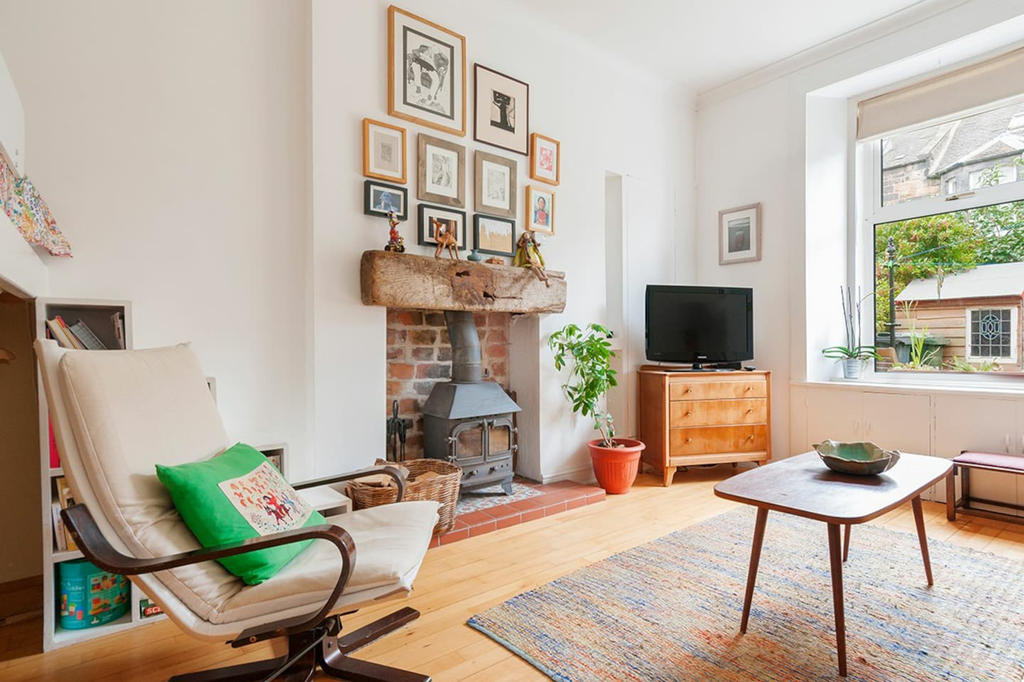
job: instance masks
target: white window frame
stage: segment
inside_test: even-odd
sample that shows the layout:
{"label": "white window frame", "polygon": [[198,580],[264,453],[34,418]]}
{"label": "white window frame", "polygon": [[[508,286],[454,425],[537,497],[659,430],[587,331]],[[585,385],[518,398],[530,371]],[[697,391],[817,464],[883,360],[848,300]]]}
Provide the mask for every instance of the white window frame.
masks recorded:
{"label": "white window frame", "polygon": [[[851,140],[855,163],[853,195],[856,210],[855,223],[859,225],[854,237],[848,266],[862,292],[874,292],[875,280],[874,225],[1016,201],[1024,200],[1024,181],[1000,184],[951,195],[930,196],[885,206],[882,202],[883,173],[882,168],[881,137],[862,141]],[[862,338],[875,342],[875,297],[869,296],[864,300],[862,308]],[[957,383],[959,379],[955,373],[939,372],[914,372],[912,381],[916,383],[937,384]],[[876,372],[871,362],[863,376],[866,380],[881,383],[907,383],[907,377],[899,376],[900,372]],[[914,128],[936,124],[965,117],[977,112],[964,112],[957,115],[934,121],[923,121]],[[976,383],[1002,382],[1005,378],[980,376],[971,378]],[[851,99],[851,111],[856,111],[856,102]],[[1024,383],[1015,376],[1014,381]]]}
{"label": "white window frame", "polygon": [[[1016,307],[1004,306],[976,306],[965,310],[965,358],[966,362],[990,360],[1002,364],[1016,364],[1018,356],[1019,331],[1018,322],[1018,311]],[[976,356],[972,354],[972,336],[971,313],[977,311],[1010,311],[1011,341],[1011,356]]]}

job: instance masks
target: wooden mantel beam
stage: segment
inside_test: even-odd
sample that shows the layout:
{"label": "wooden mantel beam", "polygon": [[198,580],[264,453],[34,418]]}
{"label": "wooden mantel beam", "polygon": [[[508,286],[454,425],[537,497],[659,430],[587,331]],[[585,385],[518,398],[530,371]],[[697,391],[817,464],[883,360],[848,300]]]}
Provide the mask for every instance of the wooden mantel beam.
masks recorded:
{"label": "wooden mantel beam", "polygon": [[363,304],[409,309],[512,312],[516,313],[558,313],[564,310],[566,298],[566,284],[564,272],[546,271],[551,285],[547,287],[532,270],[524,268],[467,261],[457,261],[370,249],[362,254],[360,271],[362,300]]}

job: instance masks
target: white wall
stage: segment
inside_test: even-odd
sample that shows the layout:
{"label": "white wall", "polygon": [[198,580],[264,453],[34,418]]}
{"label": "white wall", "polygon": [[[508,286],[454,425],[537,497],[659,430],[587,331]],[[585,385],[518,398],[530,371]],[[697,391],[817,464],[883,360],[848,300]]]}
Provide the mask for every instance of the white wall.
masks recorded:
{"label": "white wall", "polygon": [[[387,241],[384,221],[362,215],[361,118],[389,120],[386,113],[385,1],[160,0],[98,0],[88,3],[0,0],[0,43],[26,111],[28,173],[35,179],[75,247],[75,258],[51,265],[51,295],[126,298],[133,301],[137,347],[192,340],[207,372],[217,377],[219,405],[231,435],[250,441],[287,441],[291,447],[290,477],[326,474],[366,464],[381,454],[385,393],[384,310],[361,305],[358,289],[358,255]],[[514,381],[533,392],[540,423],[531,445],[538,459],[537,476],[590,475],[583,442],[591,436],[590,424],[571,420],[544,345],[548,332],[566,322],[604,320],[604,180],[607,170],[631,177],[645,191],[629,230],[630,293],[634,304],[646,283],[692,279],[693,98],[500,1],[408,1],[402,6],[466,35],[471,96],[471,65],[477,61],[531,83],[530,129],[561,139],[563,167],[557,202],[557,235],[543,246],[549,265],[567,273],[570,299],[565,313],[520,328],[510,366]],[[526,157],[511,154],[519,163],[520,203],[528,177]],[[415,200],[402,234],[415,245]],[[631,319],[628,335],[642,340],[642,315]],[[409,124],[410,168],[414,167],[417,126]],[[473,141],[470,123],[466,146],[497,151]]]}
{"label": "white wall", "polygon": [[[543,252],[550,268],[567,272],[568,303],[564,314],[543,316],[538,324],[513,324],[512,386],[539,411],[538,432],[526,434],[519,461],[540,455],[529,474],[546,480],[563,476],[589,477],[590,466],[583,443],[591,437],[591,424],[571,418],[546,349],[547,334],[566,323],[605,320],[604,182],[606,170],[636,178],[645,191],[629,230],[631,272],[629,291],[635,303],[646,283],[677,280],[676,250],[691,240],[692,99],[657,80],[615,61],[591,46],[499,1],[407,0],[401,6],[467,37],[467,95],[472,98],[472,63],[479,62],[530,84],[530,130],[560,139],[563,165],[557,195],[556,236],[543,242]],[[380,247],[386,240],[385,221],[361,215],[362,187],[360,121],[365,116],[387,121],[386,0],[350,3],[313,0],[314,323],[317,447],[323,460],[332,450],[345,465],[363,464],[380,450],[380,423],[385,409],[385,310],[360,306],[357,271],[361,251]],[[416,243],[415,160],[416,133],[422,131],[519,161],[519,212],[528,180],[528,158],[473,142],[471,122],[463,139],[399,121],[391,121],[409,127],[410,219],[400,228],[408,246]],[[642,306],[627,332],[642,341]],[[680,276],[692,276],[688,247],[678,266]],[[467,176],[467,195],[472,196],[472,172]],[[352,362],[351,351],[359,348],[359,362]]]}
{"label": "white wall", "polygon": [[[218,401],[230,435],[250,442],[287,441],[298,454],[307,450],[306,280],[309,221],[308,3],[271,0],[183,0],[179,2],[108,0],[80,3],[55,0],[1,0],[0,5],[0,45],[23,102],[26,118],[27,168],[74,245],[74,259],[49,261],[51,296],[124,298],[134,301],[135,345],[145,347],[192,340],[206,371],[218,379]],[[312,473],[298,461],[293,473]]]}
{"label": "white wall", "polygon": [[[1024,2],[973,0],[966,2],[939,2],[893,18],[794,59],[698,96],[696,127],[697,204],[696,209],[697,276],[701,283],[753,286],[755,290],[755,365],[773,371],[773,449],[780,455],[789,452],[789,380],[804,380],[808,364],[812,364],[806,329],[823,324],[816,310],[807,310],[808,301],[830,300],[829,293],[846,275],[845,250],[814,246],[819,223],[805,220],[819,198],[805,195],[805,174],[807,93],[928,50],[965,35],[1024,13]],[[718,210],[760,201],[763,208],[763,259],[759,262],[719,267],[716,238]],[[809,275],[829,268],[837,277],[827,283]],[[833,343],[841,342],[841,327],[836,326]],[[817,259],[815,268],[808,270],[806,264]],[[822,299],[816,296],[818,286],[824,291]]]}

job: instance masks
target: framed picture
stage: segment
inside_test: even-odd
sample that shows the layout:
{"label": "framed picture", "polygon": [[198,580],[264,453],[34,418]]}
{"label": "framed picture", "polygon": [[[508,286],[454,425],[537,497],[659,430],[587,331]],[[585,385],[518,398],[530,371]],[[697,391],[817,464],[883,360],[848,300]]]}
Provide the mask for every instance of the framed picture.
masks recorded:
{"label": "framed picture", "polygon": [[474,151],[475,173],[474,189],[476,210],[483,213],[515,219],[517,211],[516,203],[517,195],[516,177],[518,164],[515,160],[480,151]]}
{"label": "framed picture", "polygon": [[475,123],[474,132],[474,139],[504,149],[526,155],[528,150],[529,88],[528,84],[475,63],[474,68],[474,91],[475,95],[474,112]]}
{"label": "framed picture", "polygon": [[393,181],[402,184],[407,183],[406,146],[406,129],[367,118],[363,118],[363,176]]}
{"label": "framed picture", "polygon": [[364,213],[368,215],[377,216],[386,218],[389,212],[394,211],[400,220],[406,220],[408,197],[406,188],[369,180],[364,182]]}
{"label": "framed picture", "polygon": [[760,221],[761,205],[758,203],[719,212],[719,245],[720,265],[761,260],[761,232]]}
{"label": "framed picture", "polygon": [[560,184],[560,141],[539,134],[533,133],[530,137],[530,155],[531,159],[530,170],[530,178],[553,185]]}
{"label": "framed picture", "polygon": [[439,230],[445,230],[456,235],[459,250],[466,250],[466,212],[453,210],[444,207],[419,204],[418,223],[418,244],[429,246],[436,246],[438,242],[436,236]]}
{"label": "framed picture", "polygon": [[527,229],[553,235],[555,222],[555,195],[553,191],[530,185],[526,189],[526,219]]}
{"label": "framed picture", "polygon": [[436,137],[420,133],[418,137],[418,174],[417,199],[457,207],[465,207],[465,147]]}
{"label": "framed picture", "polygon": [[459,136],[465,135],[466,86],[465,67],[465,38],[439,25],[392,5],[388,9],[388,49],[389,115],[408,120]]}
{"label": "framed picture", "polygon": [[477,251],[489,254],[512,257],[515,249],[515,220],[477,214],[474,214],[474,244]]}

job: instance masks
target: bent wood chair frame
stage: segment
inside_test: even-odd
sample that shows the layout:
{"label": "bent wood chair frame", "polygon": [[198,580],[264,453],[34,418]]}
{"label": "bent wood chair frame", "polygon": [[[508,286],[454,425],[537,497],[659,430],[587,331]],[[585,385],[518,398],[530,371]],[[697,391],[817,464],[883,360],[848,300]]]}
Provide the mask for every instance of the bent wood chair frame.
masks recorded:
{"label": "bent wood chair frame", "polygon": [[[288,544],[316,539],[328,540],[337,548],[341,557],[342,569],[336,584],[323,606],[313,615],[288,618],[244,631],[227,643],[235,648],[277,637],[288,637],[288,652],[284,657],[171,677],[172,682],[197,682],[257,680],[309,680],[318,667],[332,677],[363,682],[429,682],[430,677],[349,657],[349,653],[418,618],[419,611],[406,607],[342,637],[341,614],[329,615],[350,578],[356,554],[356,546],[350,534],[340,526],[326,524],[295,529],[233,543],[155,558],[139,558],[128,556],[116,550],[103,535],[89,509],[84,504],[75,504],[60,512],[64,521],[86,559],[105,571],[127,576],[151,573]],[[300,490],[350,480],[371,474],[386,474],[394,479],[398,488],[397,501],[402,501],[405,489],[404,477],[396,467],[379,466],[298,483],[292,487]]]}

